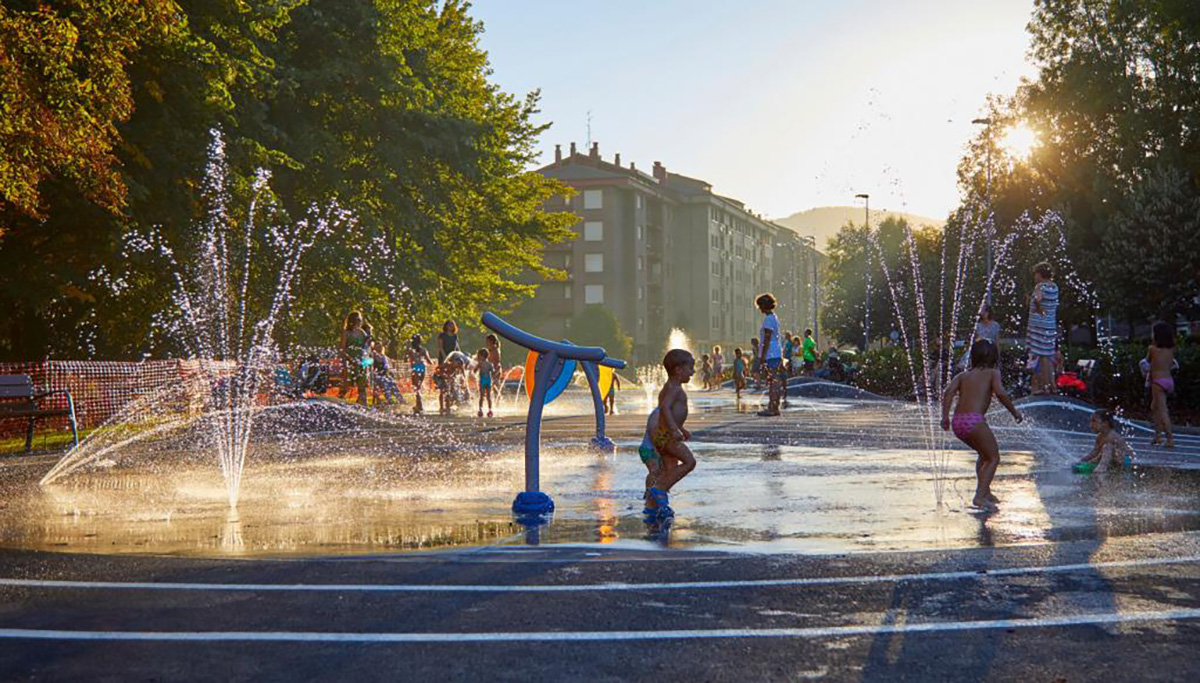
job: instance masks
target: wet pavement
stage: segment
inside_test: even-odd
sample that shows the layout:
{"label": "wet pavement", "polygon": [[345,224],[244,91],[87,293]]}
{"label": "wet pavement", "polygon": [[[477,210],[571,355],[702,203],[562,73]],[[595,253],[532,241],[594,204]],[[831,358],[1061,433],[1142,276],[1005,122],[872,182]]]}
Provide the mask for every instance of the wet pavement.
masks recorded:
{"label": "wet pavement", "polygon": [[559,505],[553,523],[531,536],[506,510],[521,482],[520,419],[439,421],[439,436],[474,447],[446,449],[429,442],[427,458],[383,452],[380,445],[421,436],[415,425],[345,444],[319,434],[304,447],[266,451],[248,467],[238,512],[230,516],[220,477],[196,463],[181,466],[161,450],[37,488],[52,458],[13,458],[0,463],[5,503],[0,518],[0,671],[19,679],[285,679],[756,680],[1195,680],[1200,622],[1200,485],[1190,467],[1200,456],[1200,439],[1182,439],[1175,453],[1156,452],[1134,428],[1135,468],[1100,476],[1073,475],[1068,464],[1090,445],[1075,409],[1034,406],[1032,426],[1017,426],[993,413],[1004,456],[995,491],[1005,501],[999,514],[979,517],[964,508],[974,470],[971,455],[923,424],[916,406],[884,402],[800,401],[781,419],[763,421],[718,398],[700,396],[692,423],[699,467],[677,487],[675,524],[665,531],[640,520],[641,465],[632,449],[645,418],[631,411],[610,421],[610,432],[622,446],[614,457],[581,449],[590,429],[588,417],[562,415],[546,420],[543,485]]}
{"label": "wet pavement", "polygon": [[1181,436],[1176,453],[1152,452],[1135,437],[1136,467],[1103,475],[1073,475],[1068,465],[1089,449],[1091,436],[1078,430],[1083,416],[1030,411],[1032,424],[1017,427],[1004,415],[991,416],[1004,452],[994,488],[1003,501],[999,514],[982,517],[967,508],[974,486],[974,456],[939,429],[929,430],[917,406],[897,403],[820,400],[798,401],[781,419],[765,420],[704,394],[692,422],[698,468],[675,489],[676,519],[669,528],[643,522],[640,496],[646,471],[635,454],[645,415],[634,412],[611,419],[609,432],[620,445],[616,454],[598,454],[583,446],[591,418],[567,415],[546,420],[541,487],[553,496],[558,508],[550,525],[532,532],[515,523],[508,507],[523,483],[520,417],[489,421],[438,420],[438,435],[464,447],[397,452],[393,443],[420,440],[420,423],[405,422],[412,434],[398,436],[390,428],[345,435],[310,435],[302,446],[263,443],[251,451],[236,512],[229,509],[223,480],[215,466],[168,450],[131,448],[92,471],[81,471],[42,487],[35,482],[49,466],[48,460],[11,459],[3,465],[0,547],[63,551],[253,557],[389,552],[441,548],[563,543],[773,553],[825,553],[982,547],[1200,529],[1200,471],[1161,466],[1162,457],[1200,461],[1200,438]]}

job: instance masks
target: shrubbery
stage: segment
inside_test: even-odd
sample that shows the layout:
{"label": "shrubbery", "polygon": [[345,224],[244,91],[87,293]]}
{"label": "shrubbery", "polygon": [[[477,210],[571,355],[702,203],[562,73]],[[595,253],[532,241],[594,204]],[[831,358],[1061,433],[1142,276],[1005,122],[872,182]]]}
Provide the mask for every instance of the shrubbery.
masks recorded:
{"label": "shrubbery", "polygon": [[[1148,413],[1149,394],[1138,364],[1146,355],[1148,341],[1119,342],[1107,349],[1071,346],[1064,349],[1065,371],[1077,372],[1079,360],[1096,360],[1096,365],[1089,381],[1089,396],[1097,405],[1122,409],[1127,415],[1144,418]],[[868,391],[882,395],[911,400],[914,396],[912,377],[903,347],[886,347],[859,354],[853,384]],[[1181,366],[1175,373],[1176,394],[1170,399],[1171,414],[1176,422],[1194,424],[1200,421],[1200,338],[1181,339],[1176,348],[1176,358]],[[1001,363],[1005,384],[1015,397],[1028,393],[1029,376],[1025,369],[1026,353],[1023,349],[1007,346],[1001,349]],[[919,356],[914,353],[912,358],[918,382],[923,381]]]}

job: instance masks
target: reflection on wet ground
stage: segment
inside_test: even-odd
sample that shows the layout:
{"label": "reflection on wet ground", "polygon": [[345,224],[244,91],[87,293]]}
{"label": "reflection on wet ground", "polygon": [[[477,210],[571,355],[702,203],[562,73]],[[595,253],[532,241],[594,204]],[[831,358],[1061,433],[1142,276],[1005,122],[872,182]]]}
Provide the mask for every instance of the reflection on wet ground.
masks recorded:
{"label": "reflection on wet ground", "polygon": [[[552,523],[538,531],[538,542],[815,553],[946,548],[1030,543],[1200,528],[1200,475],[1194,472],[1150,467],[1095,476],[1072,475],[1068,462],[1087,450],[1089,435],[1064,430],[1043,432],[994,420],[1005,452],[994,489],[1003,501],[1002,511],[984,519],[965,507],[974,487],[973,457],[936,433],[934,452],[912,406],[807,400],[777,421],[758,420],[712,398],[695,418],[697,470],[678,486],[673,502],[679,516],[669,530],[645,524],[640,515],[644,469],[635,451],[644,416],[630,413],[612,419],[612,432],[621,445],[617,455],[601,456],[579,448],[591,420],[569,417],[547,423],[541,480],[559,508]],[[524,480],[516,424],[502,440],[480,430],[473,438],[485,447],[469,450],[427,447],[427,455],[394,452],[395,433],[377,441],[360,433],[352,441],[324,435],[300,449],[259,447],[248,464],[238,510],[230,512],[218,469],[157,447],[141,457],[134,448],[127,456],[41,488],[35,483],[50,465],[12,459],[0,468],[0,546],[79,552],[249,556],[361,553],[528,543],[532,535],[513,521],[508,505]],[[937,505],[931,463],[944,464],[942,506]]]}

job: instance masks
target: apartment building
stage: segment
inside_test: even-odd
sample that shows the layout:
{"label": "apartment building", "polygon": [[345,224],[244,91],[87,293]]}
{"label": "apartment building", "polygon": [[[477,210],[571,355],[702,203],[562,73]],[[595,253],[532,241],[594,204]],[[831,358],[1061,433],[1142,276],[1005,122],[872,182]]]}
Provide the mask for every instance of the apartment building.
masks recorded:
{"label": "apartment building", "polygon": [[583,155],[571,144],[566,156],[557,145],[554,162],[538,171],[573,187],[578,193],[567,200],[557,199],[546,206],[550,211],[572,211],[578,215],[575,240],[546,248],[546,265],[566,271],[567,280],[542,283],[536,296],[517,313],[523,323],[549,338],[570,338],[569,321],[588,305],[602,305],[611,310],[626,333],[634,338],[634,360],[640,364],[658,361],[672,327],[685,330],[697,351],[706,351],[718,343],[728,351],[738,344],[745,347],[758,330],[759,318],[752,301],[758,293],[772,290],[781,301],[779,313],[785,328],[802,332],[805,326],[816,328],[815,310],[819,304],[819,271],[824,257],[814,248],[813,241],[748,210],[741,201],[716,194],[708,182],[668,171],[661,163],[655,162],[650,174],[622,165],[618,154],[610,161],[601,158],[598,142]]}

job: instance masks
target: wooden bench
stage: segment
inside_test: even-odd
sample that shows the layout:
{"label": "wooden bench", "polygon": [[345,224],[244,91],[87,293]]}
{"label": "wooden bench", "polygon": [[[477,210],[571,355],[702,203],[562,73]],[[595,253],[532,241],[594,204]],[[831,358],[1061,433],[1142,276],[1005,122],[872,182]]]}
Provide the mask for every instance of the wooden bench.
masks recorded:
{"label": "wooden bench", "polygon": [[[40,418],[68,416],[72,432],[75,446],[79,443],[73,399],[68,391],[60,390],[39,392],[34,390],[33,384],[29,375],[0,375],[0,419],[28,419],[25,452],[31,451],[36,420]],[[65,395],[67,407],[59,408],[44,408],[39,405],[42,400],[53,395]]]}

